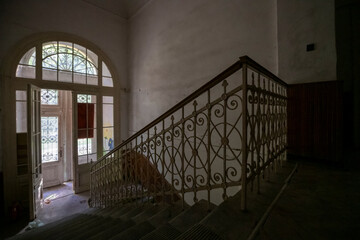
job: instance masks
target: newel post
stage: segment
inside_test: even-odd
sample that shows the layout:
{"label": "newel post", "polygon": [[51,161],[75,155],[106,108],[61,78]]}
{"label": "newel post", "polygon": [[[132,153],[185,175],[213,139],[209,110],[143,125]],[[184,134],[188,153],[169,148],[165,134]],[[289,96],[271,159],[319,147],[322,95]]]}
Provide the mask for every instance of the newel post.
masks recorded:
{"label": "newel post", "polygon": [[241,185],[241,210],[246,210],[246,205],[247,205],[246,201],[247,195],[247,158],[248,154],[247,141],[247,120],[248,115],[247,110],[247,64],[243,62],[242,69],[242,82],[243,80],[242,87],[243,94],[242,99],[242,115],[243,119],[242,124],[242,154]]}

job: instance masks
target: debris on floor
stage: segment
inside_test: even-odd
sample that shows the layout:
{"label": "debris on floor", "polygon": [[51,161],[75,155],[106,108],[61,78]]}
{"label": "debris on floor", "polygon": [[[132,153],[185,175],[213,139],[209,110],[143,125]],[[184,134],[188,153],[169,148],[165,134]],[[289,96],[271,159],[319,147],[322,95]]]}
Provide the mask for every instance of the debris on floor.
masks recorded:
{"label": "debris on floor", "polygon": [[34,221],[30,222],[29,223],[27,227],[26,226],[25,231],[30,231],[28,230],[34,229],[39,227],[44,226],[44,222],[43,224],[39,219],[35,219]]}

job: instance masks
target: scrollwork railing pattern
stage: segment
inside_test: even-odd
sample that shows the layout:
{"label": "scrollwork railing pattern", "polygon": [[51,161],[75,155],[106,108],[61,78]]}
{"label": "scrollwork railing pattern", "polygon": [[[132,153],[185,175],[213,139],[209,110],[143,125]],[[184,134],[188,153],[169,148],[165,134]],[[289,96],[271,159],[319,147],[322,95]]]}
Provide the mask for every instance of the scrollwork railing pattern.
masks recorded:
{"label": "scrollwork railing pattern", "polygon": [[91,205],[98,207],[110,206],[128,201],[146,202],[151,201],[176,201],[181,200],[184,205],[195,203],[201,199],[205,199],[209,202],[219,203],[240,190],[243,192],[242,207],[246,209],[246,193],[249,184],[252,190],[255,182],[259,190],[260,178],[265,172],[277,167],[278,163],[285,159],[286,149],[286,109],[287,105],[286,90],[286,84],[251,59],[245,56],[188,97],[93,164],[91,171]]}

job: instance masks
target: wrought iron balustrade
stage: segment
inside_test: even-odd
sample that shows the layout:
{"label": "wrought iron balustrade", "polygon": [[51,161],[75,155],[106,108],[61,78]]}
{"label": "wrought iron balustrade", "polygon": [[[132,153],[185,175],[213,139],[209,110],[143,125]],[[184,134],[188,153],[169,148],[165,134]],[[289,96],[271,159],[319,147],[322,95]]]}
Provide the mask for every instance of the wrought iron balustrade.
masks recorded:
{"label": "wrought iron balustrade", "polygon": [[205,198],[209,202],[218,203],[241,190],[242,194],[241,207],[246,209],[246,195],[247,189],[255,184],[259,188],[260,178],[269,166],[274,166],[286,158],[287,102],[287,84],[282,81],[270,72],[245,55],[223,72],[125,141],[94,163],[91,169],[91,205],[98,207],[109,206],[129,201],[145,202],[150,201],[174,201],[181,200],[183,204],[191,204]]}

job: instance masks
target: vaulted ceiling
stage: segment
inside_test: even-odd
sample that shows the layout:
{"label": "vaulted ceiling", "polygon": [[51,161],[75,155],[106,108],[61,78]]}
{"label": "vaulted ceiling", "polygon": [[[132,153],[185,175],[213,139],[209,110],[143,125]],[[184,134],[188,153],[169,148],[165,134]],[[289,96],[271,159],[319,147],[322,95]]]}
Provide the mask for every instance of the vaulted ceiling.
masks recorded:
{"label": "vaulted ceiling", "polygon": [[105,10],[113,13],[122,17],[126,19],[130,18],[140,10],[149,0],[83,0],[83,1],[96,6]]}

